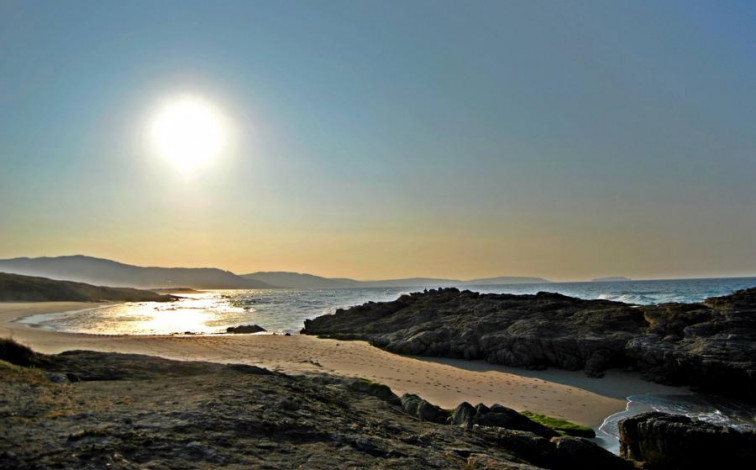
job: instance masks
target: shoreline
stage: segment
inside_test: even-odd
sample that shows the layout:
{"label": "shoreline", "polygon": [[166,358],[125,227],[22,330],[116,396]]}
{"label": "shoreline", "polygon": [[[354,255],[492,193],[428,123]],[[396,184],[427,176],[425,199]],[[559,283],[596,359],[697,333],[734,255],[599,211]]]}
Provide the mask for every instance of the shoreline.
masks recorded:
{"label": "shoreline", "polygon": [[690,393],[686,388],[666,386],[644,381],[636,374],[611,369],[603,379],[588,378],[583,372],[552,369],[540,371],[522,370],[476,361],[427,357],[401,356],[374,347],[363,341],[347,341],[324,339],[303,335],[175,335],[165,336],[97,335],[78,333],[62,333],[32,327],[17,321],[30,315],[57,313],[95,307],[104,304],[76,302],[0,302],[0,337],[11,337],[41,353],[54,354],[69,350],[86,350],[147,355],[179,360],[250,364],[289,374],[327,374],[365,378],[386,384],[397,394],[414,393],[443,408],[453,408],[462,402],[491,404],[498,403],[521,411],[525,410],[560,418],[597,429],[611,415],[625,409],[628,396],[647,393]]}

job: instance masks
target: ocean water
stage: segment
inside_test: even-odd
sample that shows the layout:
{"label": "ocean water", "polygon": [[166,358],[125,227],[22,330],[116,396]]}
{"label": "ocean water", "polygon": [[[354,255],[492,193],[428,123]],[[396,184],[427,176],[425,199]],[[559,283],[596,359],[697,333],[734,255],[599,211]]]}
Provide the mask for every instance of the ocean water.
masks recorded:
{"label": "ocean water", "polygon": [[621,420],[644,412],[657,411],[686,416],[718,425],[731,427],[740,430],[753,430],[756,426],[756,408],[751,404],[737,400],[719,396],[695,393],[688,394],[669,395],[647,394],[628,396],[626,409],[607,417],[603,423],[597,431],[597,442],[604,447],[617,454],[619,453],[619,435],[618,424]]}
{"label": "ocean water", "polygon": [[[402,295],[423,288],[356,288],[352,289],[320,289],[316,290],[296,289],[222,290],[179,295],[183,299],[170,303],[143,302],[99,306],[76,311],[31,316],[20,321],[31,326],[62,332],[95,334],[160,335],[189,333],[200,334],[224,333],[227,327],[245,324],[258,324],[270,332],[281,333],[297,333],[303,326],[304,320],[331,313],[337,309],[361,304],[370,301],[391,301]],[[709,297],[726,295],[740,289],[756,286],[756,278],[732,278],[728,279],[702,279],[639,281],[466,286],[470,290],[488,293],[532,294],[542,291],[554,292],[585,299],[608,299],[634,304],[649,304],[673,302],[697,302]]]}

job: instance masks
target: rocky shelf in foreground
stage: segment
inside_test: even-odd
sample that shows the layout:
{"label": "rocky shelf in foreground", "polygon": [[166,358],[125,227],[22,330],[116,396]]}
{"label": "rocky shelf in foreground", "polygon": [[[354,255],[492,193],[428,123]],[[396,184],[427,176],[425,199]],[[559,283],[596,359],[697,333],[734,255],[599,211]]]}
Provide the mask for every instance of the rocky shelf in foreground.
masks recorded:
{"label": "rocky shelf in foreground", "polygon": [[626,458],[635,461],[645,469],[652,470],[680,470],[703,469],[737,469],[756,468],[756,430],[740,430],[716,425],[682,416],[650,411],[618,422],[620,435],[621,455]]}
{"label": "rocky shelf in foreground", "polygon": [[739,291],[729,296],[710,298],[701,303],[685,304],[675,303],[646,306],[637,306],[606,300],[584,300],[553,293],[540,293],[532,295],[483,294],[451,288],[404,295],[392,302],[369,303],[306,321],[302,333],[337,339],[360,339],[394,353],[485,360],[491,363],[533,369],[553,367],[571,370],[584,370],[590,376],[601,376],[607,368],[623,368],[641,371],[646,379],[667,384],[690,385],[721,393],[756,400],[756,288]]}
{"label": "rocky shelf in foreground", "polygon": [[0,342],[0,379],[0,469],[71,468],[82,469],[289,468],[368,468],[575,469],[630,470],[632,464],[579,437],[564,437],[507,407],[462,404],[454,411],[439,408],[412,394],[398,398],[387,386],[369,381],[328,376],[289,376],[253,366],[174,361],[146,356],[76,351],[50,356],[38,355],[6,339]]}

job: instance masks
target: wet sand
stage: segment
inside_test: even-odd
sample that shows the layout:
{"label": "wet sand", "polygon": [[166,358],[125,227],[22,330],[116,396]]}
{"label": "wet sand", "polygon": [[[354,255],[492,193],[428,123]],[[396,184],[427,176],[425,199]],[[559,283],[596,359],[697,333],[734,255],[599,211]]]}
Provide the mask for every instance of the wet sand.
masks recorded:
{"label": "wet sand", "polygon": [[362,341],[336,341],[301,335],[124,336],[92,335],[53,332],[31,327],[14,321],[30,315],[85,309],[98,305],[89,303],[57,302],[15,303],[0,303],[0,337],[11,337],[39,352],[52,354],[68,350],[84,349],[97,351],[144,354],[172,359],[251,364],[291,374],[320,373],[360,377],[385,383],[397,394],[416,393],[429,401],[445,408],[453,408],[463,401],[488,404],[499,403],[518,410],[529,410],[597,428],[607,416],[625,409],[627,396],[645,393],[683,393],[685,389],[665,386],[644,381],[636,374],[610,370],[603,379],[588,378],[581,372],[555,370],[531,371],[498,366],[479,361],[400,356],[373,347]]}

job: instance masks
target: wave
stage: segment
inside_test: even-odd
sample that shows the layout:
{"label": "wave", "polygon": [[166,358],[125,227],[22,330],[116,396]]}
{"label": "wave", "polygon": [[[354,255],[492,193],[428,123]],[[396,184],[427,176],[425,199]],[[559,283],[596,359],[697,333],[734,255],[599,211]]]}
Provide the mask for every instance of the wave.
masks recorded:
{"label": "wave", "polygon": [[657,411],[677,415],[682,415],[721,426],[729,427],[740,430],[756,429],[756,407],[750,404],[733,399],[714,395],[692,393],[688,394],[672,394],[668,395],[652,394],[635,395],[627,397],[626,410],[613,414],[606,418],[598,430],[596,440],[603,447],[615,454],[619,454],[619,421],[646,412]]}

